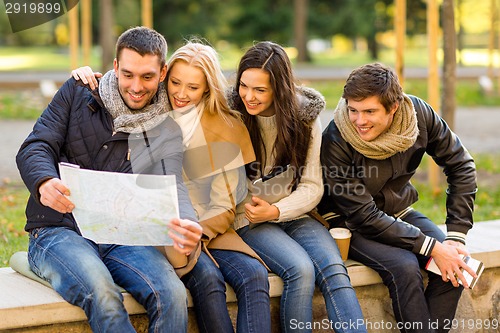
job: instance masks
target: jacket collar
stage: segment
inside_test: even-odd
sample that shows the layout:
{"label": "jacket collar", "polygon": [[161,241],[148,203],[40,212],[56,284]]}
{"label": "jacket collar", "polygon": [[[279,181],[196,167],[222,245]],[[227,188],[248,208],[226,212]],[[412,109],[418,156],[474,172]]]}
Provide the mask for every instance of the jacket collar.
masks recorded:
{"label": "jacket collar", "polygon": [[322,94],[315,90],[315,89],[303,86],[297,86],[297,97],[299,104],[299,118],[303,121],[307,123],[311,123],[317,118],[321,111],[325,110],[326,104],[325,98],[322,95]]}

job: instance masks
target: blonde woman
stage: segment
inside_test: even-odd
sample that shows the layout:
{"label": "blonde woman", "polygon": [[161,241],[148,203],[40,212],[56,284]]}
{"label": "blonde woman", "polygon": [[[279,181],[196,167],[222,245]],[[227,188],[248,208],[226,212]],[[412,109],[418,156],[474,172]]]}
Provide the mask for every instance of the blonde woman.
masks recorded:
{"label": "blonde woman", "polygon": [[[227,88],[225,78],[220,67],[216,51],[211,47],[197,41],[190,41],[174,52],[167,64],[166,86],[172,116],[180,126],[183,133],[184,157],[183,177],[203,231],[203,250],[195,266],[191,261],[177,272],[186,273],[182,279],[192,295],[200,332],[234,332],[226,305],[225,282],[233,288],[238,300],[237,332],[270,332],[271,326],[267,269],[256,254],[238,235],[232,227],[237,204],[243,200],[247,194],[245,165],[255,159],[248,131],[235,112],[230,109],[224,95]],[[86,81],[96,80],[87,66],[86,70],[77,70],[72,73]]]}

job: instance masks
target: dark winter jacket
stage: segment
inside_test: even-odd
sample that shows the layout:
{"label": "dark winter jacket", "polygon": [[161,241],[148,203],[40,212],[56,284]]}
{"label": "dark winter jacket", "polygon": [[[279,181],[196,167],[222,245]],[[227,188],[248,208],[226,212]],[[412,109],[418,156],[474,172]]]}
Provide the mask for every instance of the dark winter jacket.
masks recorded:
{"label": "dark winter jacket", "polygon": [[429,105],[419,98],[410,96],[417,114],[419,134],[415,144],[406,151],[384,160],[375,160],[367,158],[359,153],[343,139],[333,120],[323,133],[321,153],[321,159],[325,176],[325,189],[323,198],[318,208],[321,214],[332,212],[340,215],[350,229],[358,231],[367,238],[422,254],[425,236],[418,228],[400,221],[393,216],[409,207],[418,200],[418,193],[410,182],[425,152],[431,156],[437,164],[443,168],[448,184],[446,206],[447,214],[446,221],[448,234],[463,234],[464,239],[473,222],[473,208],[476,189],[476,174],[474,161],[459,139]]}
{"label": "dark winter jacket", "polygon": [[[114,133],[112,118],[105,108],[96,92],[92,92],[87,87],[70,78],[60,89],[34,126],[33,130],[22,145],[16,157],[17,164],[22,178],[31,194],[26,209],[27,223],[25,229],[29,230],[37,227],[54,226],[62,226],[78,231],[72,214],[62,214],[40,203],[39,185],[51,178],[59,178],[58,162],[68,162],[86,169],[127,173],[158,174],[171,174],[176,176],[177,182],[180,217],[197,221],[185,186],[182,180],[182,133],[175,121],[169,117],[158,126],[147,132],[138,134],[119,133]],[[130,160],[130,155],[134,161],[140,161],[132,166]]]}

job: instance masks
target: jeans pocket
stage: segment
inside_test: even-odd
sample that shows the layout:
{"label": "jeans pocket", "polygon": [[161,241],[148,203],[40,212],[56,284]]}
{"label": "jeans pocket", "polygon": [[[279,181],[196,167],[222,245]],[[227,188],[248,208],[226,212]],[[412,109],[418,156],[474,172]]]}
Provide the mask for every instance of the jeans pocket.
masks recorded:
{"label": "jeans pocket", "polygon": [[44,228],[42,227],[38,227],[30,230],[29,235],[30,239],[35,240],[38,238],[39,234]]}
{"label": "jeans pocket", "polygon": [[40,245],[41,237],[47,228],[43,227],[38,227],[30,230],[29,233],[29,237],[28,256],[28,260],[31,270],[37,275],[41,277],[41,272],[37,264],[39,260],[40,253],[39,249]]}

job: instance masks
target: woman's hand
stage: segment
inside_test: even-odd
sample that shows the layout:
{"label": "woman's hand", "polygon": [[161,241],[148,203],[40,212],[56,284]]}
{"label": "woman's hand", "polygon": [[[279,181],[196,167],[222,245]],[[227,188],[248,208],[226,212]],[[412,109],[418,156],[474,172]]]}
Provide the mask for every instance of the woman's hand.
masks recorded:
{"label": "woman's hand", "polygon": [[245,204],[245,216],[248,221],[252,223],[260,223],[272,220],[278,219],[280,215],[279,209],[275,206],[270,204],[266,201],[255,196],[252,196],[252,203]]}
{"label": "woman's hand", "polygon": [[97,78],[98,78],[102,77],[102,73],[98,72],[94,73],[90,66],[85,66],[76,69],[71,72],[72,77],[76,80],[80,80],[85,84],[89,84],[92,90],[96,89],[98,87],[98,83]]}
{"label": "woman's hand", "polygon": [[170,232],[169,230],[169,235],[174,242],[173,247],[180,253],[184,254],[188,256],[191,252],[195,250],[201,238],[202,234],[202,227],[198,223],[185,219],[172,219],[169,224]]}

